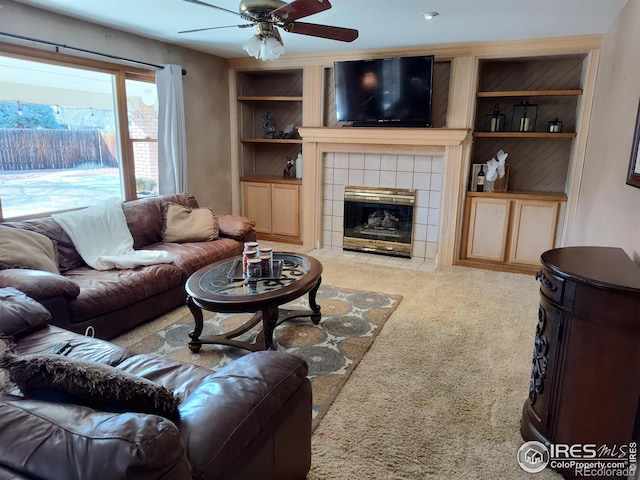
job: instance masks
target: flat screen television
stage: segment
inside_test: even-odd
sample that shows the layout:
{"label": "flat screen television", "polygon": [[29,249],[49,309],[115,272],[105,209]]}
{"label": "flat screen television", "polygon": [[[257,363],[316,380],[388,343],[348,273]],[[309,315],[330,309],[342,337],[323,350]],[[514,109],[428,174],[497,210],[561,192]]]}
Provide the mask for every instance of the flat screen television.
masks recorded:
{"label": "flat screen television", "polygon": [[367,60],[334,62],[335,102],[337,122],[352,122],[354,126],[390,126],[431,127],[434,56],[401,57]]}

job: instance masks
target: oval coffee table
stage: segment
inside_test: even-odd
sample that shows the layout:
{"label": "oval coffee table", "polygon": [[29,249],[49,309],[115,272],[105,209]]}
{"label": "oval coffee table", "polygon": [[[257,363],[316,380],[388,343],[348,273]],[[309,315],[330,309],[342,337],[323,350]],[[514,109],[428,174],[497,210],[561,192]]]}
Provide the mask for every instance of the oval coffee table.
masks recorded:
{"label": "oval coffee table", "polygon": [[[240,256],[220,261],[202,268],[189,277],[186,283],[187,304],[194,318],[195,328],[190,334],[189,348],[194,352],[198,352],[203,344],[224,344],[252,351],[277,349],[273,341],[273,331],[277,325],[292,318],[309,316],[315,325],[321,320],[320,306],[316,304],[316,294],[321,283],[322,264],[314,258],[303,254],[293,253],[273,253],[274,263],[282,262],[282,271],[278,278],[262,279],[252,281],[242,278],[242,273],[238,274],[238,262],[242,261]],[[203,329],[203,310],[224,313],[235,313],[240,312],[255,313],[247,322],[232,331],[210,336],[201,336]],[[292,310],[279,308],[280,306],[307,294],[311,310]],[[243,341],[235,339],[252,328],[262,321],[262,330],[253,342]]]}

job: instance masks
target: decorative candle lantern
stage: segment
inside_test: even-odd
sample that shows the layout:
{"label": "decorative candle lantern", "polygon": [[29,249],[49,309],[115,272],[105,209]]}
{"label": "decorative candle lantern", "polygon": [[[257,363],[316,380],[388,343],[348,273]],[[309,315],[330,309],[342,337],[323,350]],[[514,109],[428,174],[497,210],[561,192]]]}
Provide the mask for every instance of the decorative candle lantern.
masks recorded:
{"label": "decorative candle lantern", "polygon": [[557,117],[553,119],[553,120],[548,122],[548,132],[551,133],[558,133],[562,132],[562,121],[559,121]]}
{"label": "decorative candle lantern", "polygon": [[500,113],[499,107],[495,106],[493,112],[487,115],[487,123],[486,127],[487,131],[494,132],[499,132],[504,130],[505,120],[505,115]]}
{"label": "decorative candle lantern", "polygon": [[512,131],[527,132],[535,131],[535,125],[538,107],[537,104],[531,104],[525,100],[524,102],[514,105],[512,124]]}

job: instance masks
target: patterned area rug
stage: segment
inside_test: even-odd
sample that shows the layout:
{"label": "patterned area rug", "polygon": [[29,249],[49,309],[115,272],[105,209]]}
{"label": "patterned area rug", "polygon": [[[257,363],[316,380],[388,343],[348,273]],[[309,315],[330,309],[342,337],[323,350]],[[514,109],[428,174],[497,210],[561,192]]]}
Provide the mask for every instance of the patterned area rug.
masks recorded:
{"label": "patterned area rug", "polygon": [[[336,397],[339,391],[371,345],[385,323],[400,302],[402,296],[354,290],[347,290],[321,284],[316,299],[321,308],[322,318],[319,325],[314,325],[308,317],[296,318],[282,324],[275,329],[274,338],[278,350],[293,353],[305,358],[309,365],[309,378],[312,383],[313,395],[313,430]],[[222,345],[203,345],[199,353],[192,353],[187,346],[189,332],[194,328],[193,318],[185,306],[171,313],[177,318],[164,328],[146,336],[127,347],[139,353],[153,353],[180,361],[189,362],[215,370],[250,352],[241,349]],[[229,331],[239,326],[249,318],[251,314],[222,314],[205,311],[203,336]],[[291,309],[308,308],[308,301],[306,296],[281,307]],[[246,333],[237,339],[253,341],[258,332],[259,324],[256,329]]]}

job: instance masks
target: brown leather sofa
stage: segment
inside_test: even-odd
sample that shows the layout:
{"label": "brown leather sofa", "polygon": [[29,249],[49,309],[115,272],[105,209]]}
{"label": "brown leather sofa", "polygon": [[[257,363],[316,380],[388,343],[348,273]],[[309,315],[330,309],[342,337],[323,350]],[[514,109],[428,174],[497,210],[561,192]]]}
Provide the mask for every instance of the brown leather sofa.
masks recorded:
{"label": "brown leather sofa", "polygon": [[101,340],[76,334],[48,324],[50,313],[39,304],[13,288],[0,289],[0,334],[12,335],[17,355],[49,353],[56,344],[69,341],[74,347],[65,358],[97,362],[160,384],[182,397],[178,419],[172,420],[153,414],[125,412],[117,413],[102,411],[86,406],[32,399],[7,385],[0,392],[0,479],[94,480],[145,479],[256,479],[273,480],[304,479],[310,467],[311,451],[311,388],[304,359],[286,353],[271,351],[251,353],[216,371],[151,355],[140,355]]}
{"label": "brown leather sofa", "polygon": [[98,338],[108,339],[184,304],[186,297],[184,285],[188,277],[201,267],[222,259],[241,254],[244,242],[255,240],[254,223],[244,217],[228,215],[217,215],[221,234],[217,240],[202,242],[178,243],[163,243],[164,203],[169,202],[193,208],[199,207],[196,199],[191,195],[179,194],[135,200],[123,203],[123,208],[129,229],[133,235],[135,249],[170,251],[176,260],[171,264],[159,264],[122,270],[95,270],[86,265],[67,234],[51,217],[15,222],[5,222],[0,225],[34,231],[43,234],[53,240],[57,251],[58,274],[38,270],[18,269],[0,270],[0,287],[15,287],[40,302],[51,312],[53,325],[84,334],[90,325]]}

